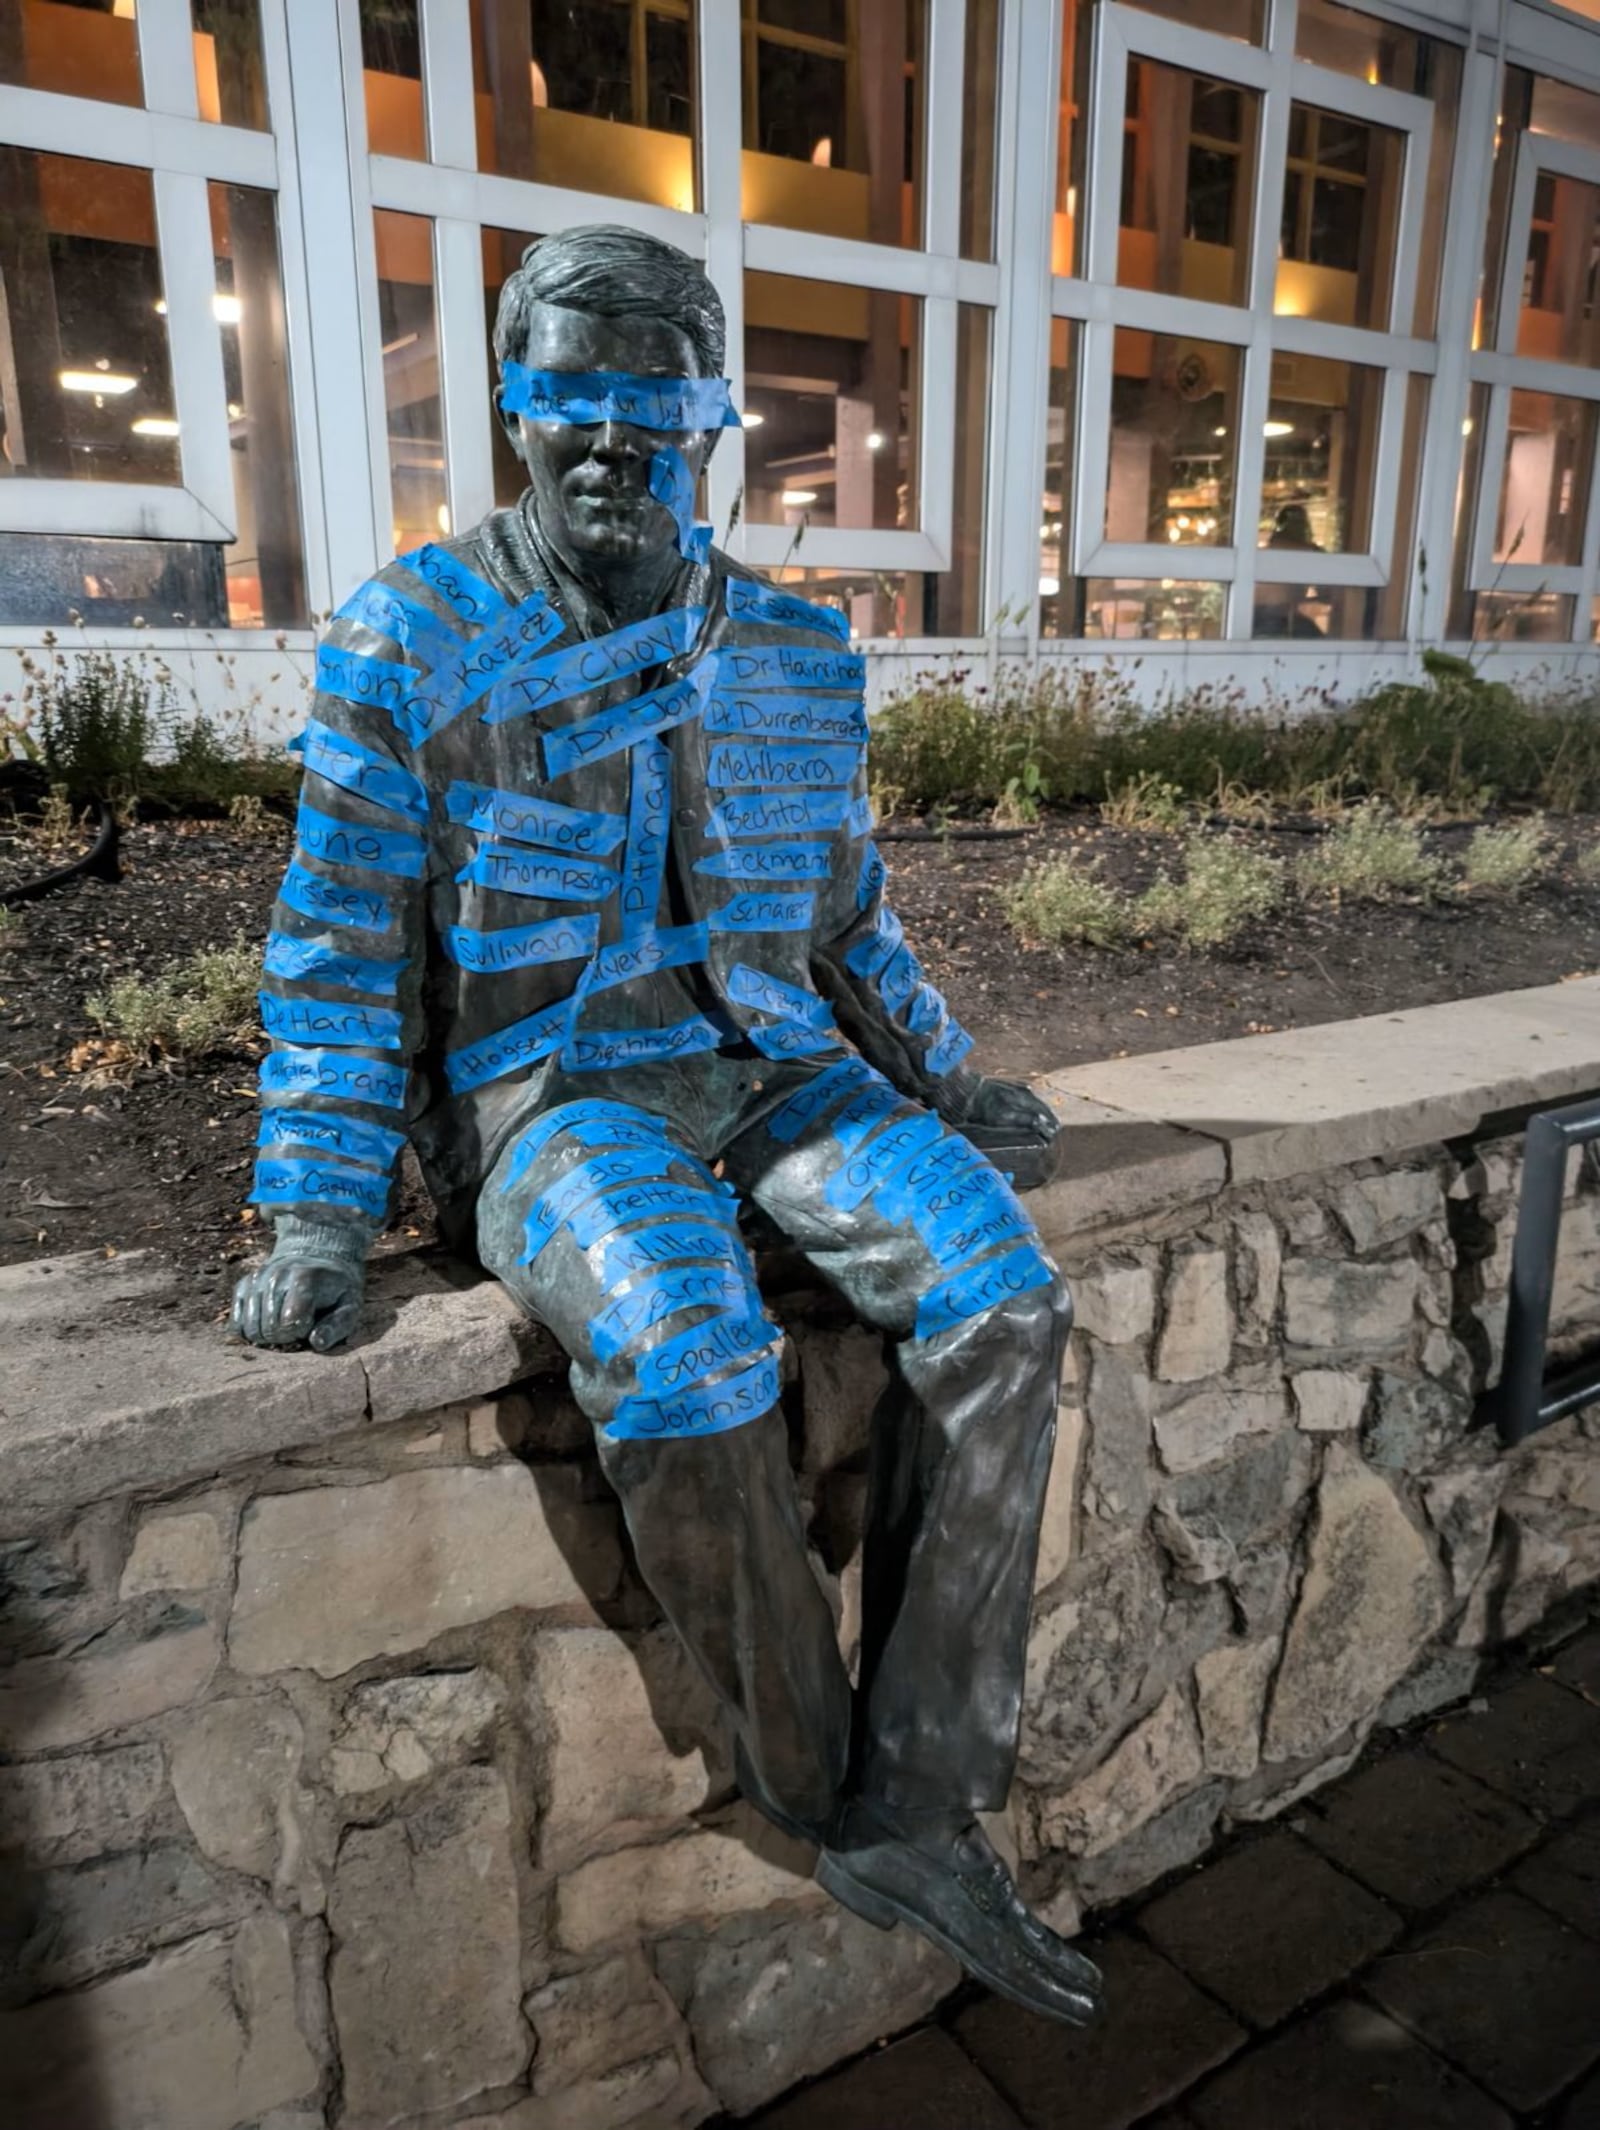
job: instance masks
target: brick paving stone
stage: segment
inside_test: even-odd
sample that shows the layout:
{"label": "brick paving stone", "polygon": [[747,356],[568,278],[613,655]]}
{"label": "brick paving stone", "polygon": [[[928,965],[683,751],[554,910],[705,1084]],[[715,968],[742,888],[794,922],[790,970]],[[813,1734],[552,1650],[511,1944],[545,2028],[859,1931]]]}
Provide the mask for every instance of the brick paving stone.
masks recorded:
{"label": "brick paving stone", "polygon": [[1138,1916],[1139,1927],[1189,1976],[1257,2025],[1268,2026],[1359,1967],[1400,1933],[1400,1919],[1377,1898],[1288,1833],[1280,1831],[1225,1855],[1150,1904]]}
{"label": "brick paving stone", "polygon": [[1415,1908],[1428,1908],[1491,1875],[1541,1837],[1542,1825],[1510,1800],[1446,1762],[1416,1751],[1392,1755],[1350,1776],[1313,1799],[1295,1830],[1318,1850],[1385,1897]]}
{"label": "brick paving stone", "polygon": [[944,2032],[926,2028],[782,2100],[751,2121],[751,2130],[913,2130],[1024,2130],[1017,2117]]}
{"label": "brick paving stone", "polygon": [[1511,1874],[1510,1882],[1515,1888],[1592,1937],[1600,1938],[1600,1817],[1595,1817],[1555,1835]]}
{"label": "brick paving stone", "polygon": [[1106,1975],[1108,2013],[1097,2027],[1077,2031],[1039,2019],[999,1999],[988,1998],[964,2011],[955,2023],[954,2032],[979,2067],[1034,2130],[1053,2130],[1070,2121],[1073,2130],[1120,2130],[1176,2096],[1245,2041],[1245,2033],[1168,1962],[1132,1936],[1122,1934],[1093,1950]]}
{"label": "brick paving stone", "polygon": [[1600,2055],[1600,1947],[1510,1890],[1496,1889],[1455,1910],[1418,1941],[1374,1964],[1363,1986],[1409,2028],[1514,2109],[1540,2106],[1572,2082]]}
{"label": "brick paving stone", "polygon": [[1550,1669],[1554,1676],[1567,1686],[1600,1702],[1600,1624],[1580,1634],[1562,1648],[1551,1662]]}
{"label": "brick paving stone", "polygon": [[1387,2018],[1358,2002],[1343,1998],[1294,2024],[1227,2068],[1183,2104],[1199,2130],[1513,2130],[1512,2117]]}
{"label": "brick paving stone", "polygon": [[1600,2130],[1600,2073],[1596,2073],[1584,2082],[1581,2088],[1573,2094],[1556,2116],[1556,2130]]}
{"label": "brick paving stone", "polygon": [[1426,1739],[1427,1748],[1518,1802],[1561,1818],[1600,1793],[1600,1709],[1551,1679],[1525,1676],[1490,1697],[1488,1709],[1481,1714],[1463,1713],[1440,1724]]}

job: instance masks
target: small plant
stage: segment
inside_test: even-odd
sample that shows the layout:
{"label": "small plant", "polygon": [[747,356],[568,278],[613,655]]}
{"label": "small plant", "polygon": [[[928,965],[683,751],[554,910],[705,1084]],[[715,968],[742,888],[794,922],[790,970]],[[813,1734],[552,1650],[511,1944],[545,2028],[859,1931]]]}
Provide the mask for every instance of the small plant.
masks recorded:
{"label": "small plant", "polygon": [[39,752],[53,783],[64,784],[74,796],[101,799],[126,798],[140,791],[168,702],[168,691],[147,672],[143,661],[107,651],[92,651],[53,659],[48,669],[34,671]]}
{"label": "small plant", "polygon": [[1072,943],[1104,948],[1115,948],[1128,938],[1130,922],[1127,900],[1114,885],[1100,877],[1098,859],[1084,863],[1075,854],[1027,867],[1020,881],[1006,893],[1002,904],[1009,923],[1024,944],[1053,945]]}
{"label": "small plant", "polygon": [[1187,810],[1183,793],[1178,785],[1152,771],[1134,776],[1117,788],[1107,779],[1107,798],[1100,806],[1101,817],[1107,824],[1127,829],[1176,834],[1184,826]]}
{"label": "small plant", "polygon": [[1541,816],[1524,823],[1503,828],[1480,827],[1470,839],[1463,860],[1465,886],[1492,892],[1513,892],[1524,888],[1548,869],[1551,856],[1549,838]]}
{"label": "small plant", "polygon": [[1217,787],[1212,799],[1212,811],[1228,822],[1243,826],[1263,827],[1271,825],[1276,815],[1276,807],[1270,795],[1237,781],[1227,781],[1219,768],[1217,779]]}
{"label": "small plant", "polygon": [[36,833],[38,841],[48,849],[59,850],[72,840],[78,817],[71,803],[68,787],[63,783],[52,783],[42,804]]}
{"label": "small plant", "polygon": [[997,826],[1032,826],[1038,821],[1041,805],[1049,800],[1049,785],[1037,762],[1030,757],[1025,759],[1019,772],[1008,780],[993,810],[993,820]]}
{"label": "small plant", "polygon": [[126,976],[113,983],[107,992],[86,999],[86,1012],[133,1062],[191,1060],[248,1043],[259,1036],[257,993],[260,977],[260,951],[241,937],[228,947],[207,949],[169,965],[152,977]]}
{"label": "small plant", "polygon": [[1596,842],[1581,851],[1576,860],[1575,870],[1580,880],[1592,885],[1600,885],[1600,842]]}
{"label": "small plant", "polygon": [[1370,801],[1352,811],[1297,863],[1295,880],[1307,895],[1327,894],[1356,900],[1387,901],[1398,895],[1434,895],[1442,885],[1446,867],[1427,851],[1420,828],[1396,815],[1380,801]]}
{"label": "small plant", "polygon": [[273,838],[277,832],[277,825],[258,793],[238,792],[228,801],[227,816],[232,832],[241,840],[251,841]]}
{"label": "small plant", "polygon": [[1139,899],[1133,911],[1136,928],[1147,933],[1174,935],[1190,948],[1203,949],[1228,945],[1251,923],[1272,912],[1283,895],[1284,869],[1280,862],[1262,854],[1246,851],[1228,839],[1196,834],[1186,842],[1184,878],[1176,881],[1164,873]]}

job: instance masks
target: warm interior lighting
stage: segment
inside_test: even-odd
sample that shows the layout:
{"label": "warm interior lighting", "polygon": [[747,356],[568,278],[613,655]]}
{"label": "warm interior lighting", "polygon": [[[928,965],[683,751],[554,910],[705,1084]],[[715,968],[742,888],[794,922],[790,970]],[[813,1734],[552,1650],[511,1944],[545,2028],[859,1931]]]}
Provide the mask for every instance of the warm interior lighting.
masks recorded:
{"label": "warm interior lighting", "polygon": [[832,138],[825,135],[816,142],[811,153],[810,160],[814,167],[831,168],[833,147]]}
{"label": "warm interior lighting", "polygon": [[530,61],[531,93],[533,106],[538,109],[547,109],[549,103],[547,82],[544,72],[537,61]]}
{"label": "warm interior lighting", "polygon": [[237,295],[219,290],[214,293],[212,307],[214,316],[218,322],[228,325],[238,325],[242,317],[242,303]]}
{"label": "warm interior lighting", "polygon": [[438,530],[443,534],[449,535],[451,528],[451,519],[448,504],[442,504],[437,508],[436,519]]}
{"label": "warm interior lighting", "polygon": [[243,414],[242,404],[235,402],[229,402],[227,406],[227,412],[230,419],[237,420],[241,418]]}
{"label": "warm interior lighting", "polygon": [[1051,575],[1042,575],[1039,580],[1039,592],[1041,596],[1046,598],[1056,596],[1059,592],[1060,587],[1058,577]]}
{"label": "warm interior lighting", "polygon": [[1377,86],[1380,79],[1378,66],[1376,61],[1369,61],[1366,72],[1366,78],[1368,85]]}
{"label": "warm interior lighting", "polygon": [[870,431],[866,439],[866,444],[869,451],[878,452],[885,448],[888,440],[884,432],[875,429]]}
{"label": "warm interior lighting", "polygon": [[1213,429],[1213,436],[1218,439],[1226,438],[1228,432],[1227,425],[1219,425]]}
{"label": "warm interior lighting", "polygon": [[753,410],[745,410],[740,417],[741,426],[747,430],[762,426],[765,420],[765,415]]}
{"label": "warm interior lighting", "polygon": [[136,388],[139,381],[136,376],[112,371],[108,369],[78,370],[61,370],[58,379],[61,390],[107,396],[120,396]]}
{"label": "warm interior lighting", "polygon": [[1463,418],[1461,432],[1464,437],[1472,435],[1474,423],[1472,416]]}
{"label": "warm interior lighting", "polygon": [[1286,437],[1294,434],[1294,424],[1277,420],[1269,420],[1264,424],[1263,433],[1266,438],[1275,439]]}
{"label": "warm interior lighting", "polygon": [[174,417],[144,416],[131,423],[131,432],[136,435],[155,437],[174,438],[179,435],[179,423]]}
{"label": "warm interior lighting", "polygon": [[168,306],[165,298],[158,298],[153,306],[156,316],[166,316],[168,312]]}
{"label": "warm interior lighting", "polygon": [[815,503],[817,499],[816,491],[801,489],[786,489],[781,492],[781,501],[784,506],[793,507],[801,507]]}
{"label": "warm interior lighting", "polygon": [[116,19],[131,20],[136,19],[136,0],[113,0],[112,14]]}

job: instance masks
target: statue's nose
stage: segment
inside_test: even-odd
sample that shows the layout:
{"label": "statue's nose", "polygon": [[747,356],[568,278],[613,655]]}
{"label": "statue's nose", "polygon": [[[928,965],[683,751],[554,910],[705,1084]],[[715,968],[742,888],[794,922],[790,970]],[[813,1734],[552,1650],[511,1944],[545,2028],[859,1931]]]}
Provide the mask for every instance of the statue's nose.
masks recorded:
{"label": "statue's nose", "polygon": [[645,440],[633,425],[615,420],[607,420],[597,425],[591,439],[590,456],[607,459],[634,458],[642,455]]}

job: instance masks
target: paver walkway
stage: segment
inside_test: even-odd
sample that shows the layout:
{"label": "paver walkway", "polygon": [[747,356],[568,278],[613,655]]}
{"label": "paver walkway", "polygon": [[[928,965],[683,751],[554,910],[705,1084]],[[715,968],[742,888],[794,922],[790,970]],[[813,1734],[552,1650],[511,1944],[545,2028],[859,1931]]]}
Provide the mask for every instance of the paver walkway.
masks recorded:
{"label": "paver walkway", "polygon": [[1482,1698],[1367,1762],[1269,1828],[1250,1831],[1083,1942],[1107,1972],[1110,2015],[1096,2031],[1076,2034],[991,1999],[958,1995],[935,2022],[780,2100],[749,2122],[761,2130],[1279,2130],[1600,2130],[1600,1625],[1592,1625],[1534,1667],[1505,1677]]}

